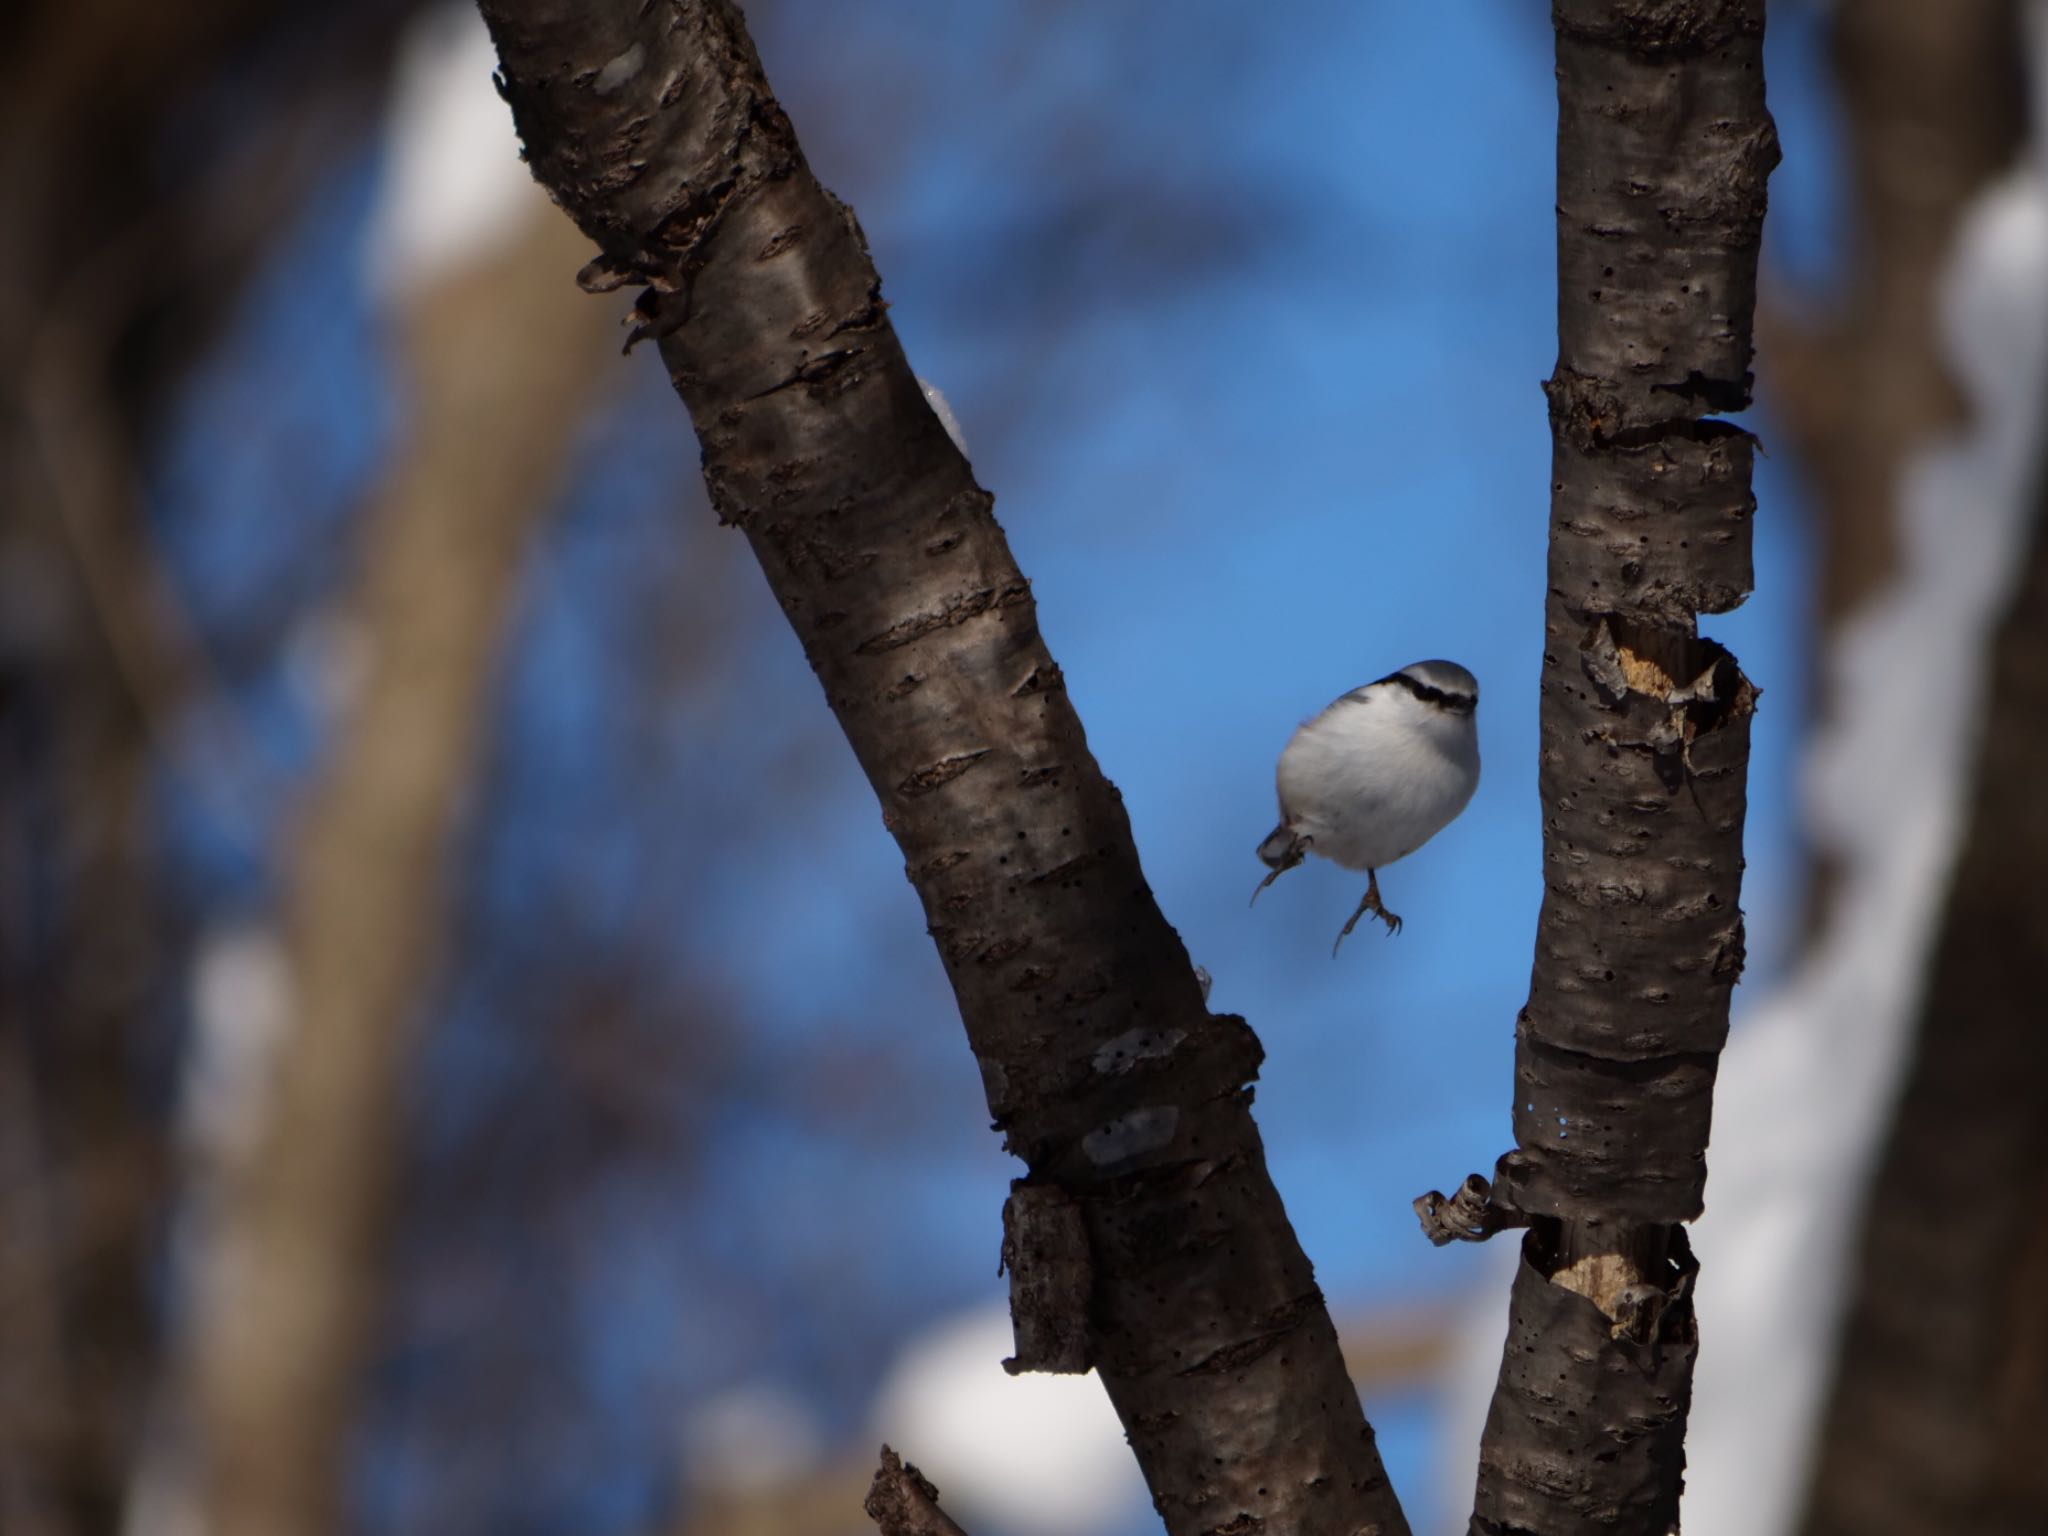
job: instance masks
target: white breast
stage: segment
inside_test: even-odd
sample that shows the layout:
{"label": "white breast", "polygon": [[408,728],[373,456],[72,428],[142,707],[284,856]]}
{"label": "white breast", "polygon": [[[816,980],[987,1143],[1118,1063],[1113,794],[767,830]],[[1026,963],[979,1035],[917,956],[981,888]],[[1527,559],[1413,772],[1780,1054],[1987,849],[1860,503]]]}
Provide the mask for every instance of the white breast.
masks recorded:
{"label": "white breast", "polygon": [[1277,778],[1283,822],[1310,842],[1310,850],[1350,869],[1378,869],[1412,853],[1459,814],[1474,794],[1480,773],[1473,717],[1451,715],[1399,689],[1376,687],[1339,700],[1298,730],[1280,759]]}

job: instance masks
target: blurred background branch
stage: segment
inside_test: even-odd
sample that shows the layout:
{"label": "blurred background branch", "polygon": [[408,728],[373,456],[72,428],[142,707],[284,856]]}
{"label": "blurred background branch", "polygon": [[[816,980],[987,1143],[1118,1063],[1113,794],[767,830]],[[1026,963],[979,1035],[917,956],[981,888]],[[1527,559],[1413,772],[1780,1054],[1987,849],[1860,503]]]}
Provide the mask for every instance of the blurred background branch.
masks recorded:
{"label": "blurred background branch", "polygon": [[342,1529],[342,1453],[380,1315],[395,1178],[404,1161],[404,1091],[417,1027],[443,950],[449,877],[487,733],[505,634],[540,519],[557,504],[573,441],[614,351],[606,318],[562,279],[580,265],[584,249],[537,196],[512,230],[461,254],[442,253],[431,272],[397,271],[408,414],[387,480],[368,516],[358,593],[343,606],[341,644],[361,646],[360,678],[345,691],[337,739],[295,836],[283,945],[291,1002],[247,1160],[230,1169],[218,1251],[205,1271],[207,1326],[198,1363],[213,1531],[225,1536],[282,1536]]}

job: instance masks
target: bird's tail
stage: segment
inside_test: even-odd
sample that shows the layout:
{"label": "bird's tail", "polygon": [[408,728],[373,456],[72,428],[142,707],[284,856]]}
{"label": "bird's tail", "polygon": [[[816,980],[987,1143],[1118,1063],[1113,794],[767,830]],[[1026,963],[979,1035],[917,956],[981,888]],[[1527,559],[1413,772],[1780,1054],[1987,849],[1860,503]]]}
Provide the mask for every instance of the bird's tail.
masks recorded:
{"label": "bird's tail", "polygon": [[1283,821],[1258,845],[1257,856],[1270,868],[1278,872],[1286,869],[1301,861],[1300,839]]}
{"label": "bird's tail", "polygon": [[1254,890],[1251,900],[1255,903],[1258,895],[1281,874],[1301,863],[1306,854],[1306,842],[1283,822],[1262,841],[1257,850],[1258,856],[1269,868],[1269,872]]}

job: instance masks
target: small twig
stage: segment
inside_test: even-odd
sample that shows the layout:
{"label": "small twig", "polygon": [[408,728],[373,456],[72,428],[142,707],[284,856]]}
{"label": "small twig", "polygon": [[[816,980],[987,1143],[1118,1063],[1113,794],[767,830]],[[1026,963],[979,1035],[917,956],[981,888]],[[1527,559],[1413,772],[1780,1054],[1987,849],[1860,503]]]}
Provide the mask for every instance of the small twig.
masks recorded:
{"label": "small twig", "polygon": [[884,1536],[965,1536],[964,1530],[937,1505],[937,1489],[914,1465],[906,1463],[886,1444],[881,1448],[880,1463],[862,1507]]}

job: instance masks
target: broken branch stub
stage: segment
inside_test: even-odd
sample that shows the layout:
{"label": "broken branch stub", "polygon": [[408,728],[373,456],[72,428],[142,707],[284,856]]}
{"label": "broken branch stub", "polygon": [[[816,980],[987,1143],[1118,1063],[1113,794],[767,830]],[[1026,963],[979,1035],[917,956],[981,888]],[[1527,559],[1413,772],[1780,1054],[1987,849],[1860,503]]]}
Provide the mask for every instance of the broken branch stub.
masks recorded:
{"label": "broken branch stub", "polygon": [[888,1444],[881,1448],[879,1465],[862,1506],[883,1536],[967,1536],[964,1531],[938,1504],[938,1490],[914,1464],[906,1463]]}
{"label": "broken branch stub", "polygon": [[1002,1265],[1009,1275],[1015,1355],[1002,1363],[1012,1376],[1026,1371],[1081,1374],[1092,1368],[1088,1344],[1088,1307],[1093,1275],[1081,1205],[1058,1187],[1015,1181],[1003,1211]]}

